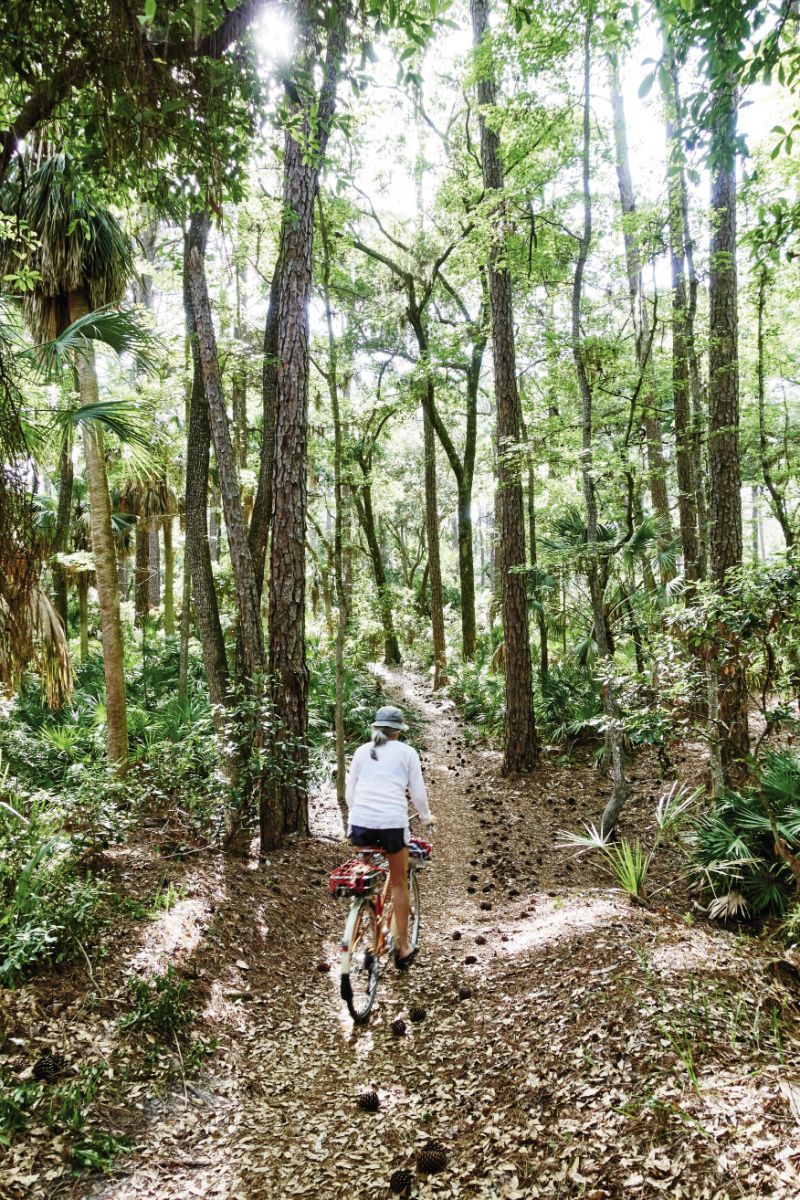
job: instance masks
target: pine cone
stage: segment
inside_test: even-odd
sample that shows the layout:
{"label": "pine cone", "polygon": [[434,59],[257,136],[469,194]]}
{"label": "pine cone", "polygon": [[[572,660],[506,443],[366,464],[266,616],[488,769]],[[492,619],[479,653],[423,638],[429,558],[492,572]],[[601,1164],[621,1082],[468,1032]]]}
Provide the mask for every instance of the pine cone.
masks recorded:
{"label": "pine cone", "polygon": [[443,1144],[439,1141],[431,1140],[425,1144],[416,1156],[417,1169],[424,1174],[431,1174],[439,1172],[447,1166],[447,1152]]}
{"label": "pine cone", "polygon": [[405,1035],[407,1031],[407,1027],[405,1021],[399,1018],[392,1022],[391,1028],[392,1034],[396,1037],[401,1037]]}
{"label": "pine cone", "polygon": [[378,1093],[374,1090],[362,1093],[358,1096],[357,1101],[358,1107],[365,1112],[377,1112],[380,1107],[380,1099]]}
{"label": "pine cone", "polygon": [[390,1177],[389,1185],[392,1193],[397,1195],[404,1196],[408,1196],[413,1180],[413,1176],[411,1172],[407,1170],[396,1170]]}
{"label": "pine cone", "polygon": [[427,1015],[425,1008],[420,1006],[410,1007],[409,1014],[411,1021],[417,1023],[423,1021]]}
{"label": "pine cone", "polygon": [[51,1082],[63,1069],[65,1065],[65,1059],[63,1055],[59,1054],[47,1054],[40,1058],[35,1064],[33,1068],[33,1075],[34,1079],[46,1082]]}

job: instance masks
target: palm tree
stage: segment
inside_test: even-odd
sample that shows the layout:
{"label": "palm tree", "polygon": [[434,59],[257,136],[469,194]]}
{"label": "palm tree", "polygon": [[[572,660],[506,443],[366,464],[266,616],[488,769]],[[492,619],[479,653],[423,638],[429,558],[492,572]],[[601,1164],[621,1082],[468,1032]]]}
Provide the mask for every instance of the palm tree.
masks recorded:
{"label": "palm tree", "polygon": [[164,616],[165,632],[174,635],[174,602],[173,597],[174,557],[172,543],[172,520],[177,508],[175,494],[165,477],[157,478],[147,476],[131,478],[123,482],[120,491],[120,506],[123,511],[136,516],[135,535],[136,558],[135,589],[135,624],[141,627],[147,618],[153,601],[151,552],[153,539],[158,537],[159,531],[163,526],[165,549],[165,573]]}
{"label": "palm tree", "polygon": [[[0,199],[0,205],[35,236],[21,244],[10,237],[0,243],[0,266],[6,272],[20,270],[19,254],[23,251],[31,285],[23,294],[23,305],[35,340],[48,343],[60,337],[73,323],[96,310],[121,299],[134,268],[130,242],[113,214],[92,202],[81,186],[69,157],[62,152],[31,159],[22,170],[19,163],[8,172]],[[123,773],[128,763],[128,745],[123,641],[110,499],[101,424],[92,420],[83,423],[83,444],[90,503],[92,546],[101,623],[108,725],[108,758]],[[73,359],[82,408],[100,405],[93,347],[89,341]]]}

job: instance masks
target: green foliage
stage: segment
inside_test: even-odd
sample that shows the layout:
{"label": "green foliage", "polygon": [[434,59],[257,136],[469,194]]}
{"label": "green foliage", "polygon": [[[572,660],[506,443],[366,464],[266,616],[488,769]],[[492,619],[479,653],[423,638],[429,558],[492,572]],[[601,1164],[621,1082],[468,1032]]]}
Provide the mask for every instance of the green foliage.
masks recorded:
{"label": "green foliage", "polygon": [[546,677],[540,677],[539,688],[538,721],[543,736],[558,744],[577,741],[583,737],[598,737],[602,731],[602,700],[599,682],[592,677],[591,673],[571,662],[553,664]]}
{"label": "green foliage", "polygon": [[111,1170],[119,1155],[128,1151],[131,1146],[131,1139],[126,1135],[118,1135],[99,1130],[88,1130],[84,1138],[70,1146],[69,1156],[75,1175],[84,1171],[95,1171],[105,1173]]}
{"label": "green foliage", "polygon": [[27,971],[43,962],[57,962],[73,956],[98,923],[98,908],[108,892],[103,882],[81,873],[77,849],[73,841],[64,835],[56,818],[39,802],[15,809],[10,805],[0,809],[0,896],[3,902],[0,917],[0,985],[12,984]]}
{"label": "green foliage", "polygon": [[638,838],[634,843],[622,838],[619,842],[610,844],[605,851],[606,860],[609,871],[618,884],[632,899],[639,901],[644,900],[644,890],[653,854],[645,854]]}
{"label": "green foliage", "polygon": [[741,792],[726,791],[715,799],[709,812],[697,822],[694,832],[693,872],[698,885],[709,899],[709,912],[716,917],[764,916],[786,912],[794,887],[790,869],[777,852],[771,816],[778,834],[790,852],[797,855],[800,850],[800,759],[787,752],[769,752],[755,786]]}
{"label": "green foliage", "polygon": [[128,988],[131,999],[131,1009],[119,1022],[121,1029],[144,1029],[162,1036],[176,1036],[185,1032],[194,1020],[195,1014],[189,1003],[188,983],[178,978],[173,968],[169,966],[164,974],[156,974],[147,980],[131,977],[128,982]]}
{"label": "green foliage", "polygon": [[466,721],[465,736],[470,739],[484,739],[491,744],[497,744],[502,738],[505,712],[505,686],[503,674],[494,668],[491,661],[492,642],[481,639],[475,661],[457,663],[450,669],[448,689],[449,695],[458,706]]}
{"label": "green foliage", "polygon": [[32,1081],[17,1082],[0,1075],[0,1146],[9,1146],[16,1135],[25,1131],[34,1120],[44,1123],[55,1135],[67,1137],[70,1162],[77,1172],[88,1169],[107,1170],[118,1154],[129,1148],[130,1140],[87,1125],[93,1104],[106,1073],[104,1063],[82,1067],[76,1077],[46,1086]]}

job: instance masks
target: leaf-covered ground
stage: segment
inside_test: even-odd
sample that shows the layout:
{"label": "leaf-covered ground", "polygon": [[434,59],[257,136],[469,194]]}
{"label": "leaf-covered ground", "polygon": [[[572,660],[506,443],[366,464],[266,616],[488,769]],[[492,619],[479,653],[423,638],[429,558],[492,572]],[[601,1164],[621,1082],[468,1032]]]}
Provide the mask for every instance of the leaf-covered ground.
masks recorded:
{"label": "leaf-covered ground", "polygon": [[[446,1143],[449,1163],[441,1175],[415,1177],[412,1193],[421,1197],[678,1198],[792,1197],[800,1193],[800,973],[779,948],[709,925],[685,890],[675,849],[659,850],[650,908],[635,908],[609,884],[596,859],[574,858],[557,846],[558,831],[598,817],[604,781],[592,767],[549,761],[531,780],[502,781],[496,754],[465,748],[459,717],[404,676],[390,679],[401,702],[415,706],[424,720],[425,766],[437,823],[434,858],[423,878],[423,951],[408,975],[386,974],[370,1024],[355,1030],[338,995],[337,952],[345,911],[326,894],[326,876],[345,849],[335,838],[337,813],[324,801],[314,811],[318,838],[292,846],[265,866],[230,861],[205,853],[164,860],[145,837],[109,855],[119,890],[140,898],[164,888],[165,869],[176,898],[154,921],[120,919],[106,956],[5,995],[1,1062],[28,1079],[33,1060],[47,1049],[63,1050],[71,1073],[101,1062],[108,1068],[83,1137],[97,1127],[130,1137],[132,1151],[117,1158],[108,1175],[72,1178],[65,1166],[69,1137],[55,1137],[43,1119],[47,1084],[30,1131],[4,1152],[2,1197],[70,1195],[95,1200],[268,1200],[296,1196],[356,1200],[386,1196],[392,1170],[414,1167],[414,1150],[431,1137]],[[150,1034],[120,1031],[119,1018],[131,1005],[127,979],[170,966],[187,982],[198,1019],[192,1035],[218,1041],[198,1070]],[[654,801],[666,786],[646,754],[634,764],[635,792],[625,818],[625,831],[652,842]],[[416,1004],[427,1016],[394,1038],[390,1023]],[[361,1112],[355,1098],[371,1084],[381,1097],[378,1113]],[[686,746],[677,768],[689,777],[699,771],[699,755]]]}

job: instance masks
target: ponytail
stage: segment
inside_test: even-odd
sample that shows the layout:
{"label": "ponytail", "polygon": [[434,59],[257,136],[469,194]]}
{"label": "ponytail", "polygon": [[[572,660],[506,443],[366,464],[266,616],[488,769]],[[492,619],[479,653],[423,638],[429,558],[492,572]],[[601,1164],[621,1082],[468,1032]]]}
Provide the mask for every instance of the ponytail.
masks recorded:
{"label": "ponytail", "polygon": [[377,757],[376,748],[385,744],[389,740],[385,729],[380,727],[373,727],[372,745],[370,751],[370,757],[377,762]]}

